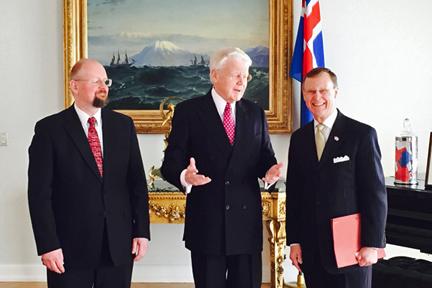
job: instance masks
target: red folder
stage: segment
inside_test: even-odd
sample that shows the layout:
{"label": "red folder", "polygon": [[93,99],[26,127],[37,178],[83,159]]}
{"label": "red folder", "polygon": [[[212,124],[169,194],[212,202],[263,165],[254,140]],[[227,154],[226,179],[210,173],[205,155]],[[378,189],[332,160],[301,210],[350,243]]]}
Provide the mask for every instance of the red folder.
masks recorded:
{"label": "red folder", "polygon": [[[333,234],[334,249],[336,260],[337,267],[340,268],[352,265],[358,264],[355,254],[359,251],[361,247],[360,240],[360,231],[361,221],[360,212],[355,214],[347,215],[348,216],[339,217],[331,219],[331,223]],[[385,257],[385,252],[383,248],[378,248],[378,259]]]}

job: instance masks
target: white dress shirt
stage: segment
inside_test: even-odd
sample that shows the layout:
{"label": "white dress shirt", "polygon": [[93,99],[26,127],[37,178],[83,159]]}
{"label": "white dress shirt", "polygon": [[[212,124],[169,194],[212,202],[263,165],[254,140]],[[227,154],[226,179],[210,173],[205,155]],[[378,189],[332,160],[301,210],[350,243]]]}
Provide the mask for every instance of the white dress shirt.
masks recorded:
{"label": "white dress shirt", "polygon": [[85,133],[86,137],[88,137],[88,130],[89,126],[88,119],[91,117],[95,117],[96,121],[95,124],[95,128],[97,132],[98,136],[100,142],[102,155],[103,155],[103,142],[102,125],[101,110],[99,107],[97,111],[94,115],[89,115],[83,111],[74,103],[74,107],[76,111],[80,121]]}
{"label": "white dress shirt", "polygon": [[337,117],[337,110],[335,109],[333,113],[329,115],[329,117],[322,122],[324,123],[319,123],[318,121],[314,119],[314,124],[315,130],[314,128],[315,136],[318,130],[318,127],[317,129],[318,124],[322,124],[325,127],[322,132],[324,136],[325,140],[325,144],[326,143],[330,134],[332,128],[334,124]]}
{"label": "white dress shirt", "polygon": [[[215,104],[217,110],[222,122],[223,122],[223,116],[224,112],[227,102],[216,92],[214,88],[213,88],[211,92],[212,98]],[[234,122],[234,124],[236,119],[235,110],[236,102],[234,102],[230,104],[231,106],[232,118]]]}

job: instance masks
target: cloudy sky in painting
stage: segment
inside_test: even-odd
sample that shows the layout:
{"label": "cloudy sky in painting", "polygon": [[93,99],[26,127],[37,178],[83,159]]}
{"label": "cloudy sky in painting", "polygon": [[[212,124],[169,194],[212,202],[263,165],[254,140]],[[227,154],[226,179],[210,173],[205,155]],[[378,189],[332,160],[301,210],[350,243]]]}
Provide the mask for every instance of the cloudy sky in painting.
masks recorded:
{"label": "cloudy sky in painting", "polygon": [[209,54],[218,48],[226,46],[235,46],[245,49],[258,46],[268,46],[269,32],[268,0],[88,0],[88,18],[89,56],[96,58],[105,63],[109,62],[113,53],[127,51],[130,56],[139,52],[146,46],[150,45],[158,40],[170,41],[179,47],[194,53]]}

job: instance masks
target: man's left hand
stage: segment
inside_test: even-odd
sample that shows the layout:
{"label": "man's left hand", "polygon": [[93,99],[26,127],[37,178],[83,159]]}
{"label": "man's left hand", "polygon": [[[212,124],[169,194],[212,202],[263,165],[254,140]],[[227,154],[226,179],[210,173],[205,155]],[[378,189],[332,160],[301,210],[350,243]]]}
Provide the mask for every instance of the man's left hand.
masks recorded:
{"label": "man's left hand", "polygon": [[283,163],[277,163],[279,164],[274,164],[266,173],[265,177],[262,180],[267,183],[272,184],[276,182],[280,178],[281,174],[281,169],[283,165]]}
{"label": "man's left hand", "polygon": [[139,261],[145,254],[148,248],[148,239],[144,238],[133,238],[132,245],[132,254],[135,255],[134,260],[135,261]]}
{"label": "man's left hand", "polygon": [[356,256],[359,266],[363,267],[365,266],[369,266],[373,264],[377,263],[378,259],[378,253],[377,248],[369,247],[362,247],[359,252],[356,253]]}

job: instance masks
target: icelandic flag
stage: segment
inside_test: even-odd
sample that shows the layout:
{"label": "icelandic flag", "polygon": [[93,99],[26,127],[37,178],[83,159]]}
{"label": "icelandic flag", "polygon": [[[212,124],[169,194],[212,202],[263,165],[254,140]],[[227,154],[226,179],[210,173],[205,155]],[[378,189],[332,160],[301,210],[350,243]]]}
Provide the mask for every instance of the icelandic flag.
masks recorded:
{"label": "icelandic flag", "polygon": [[[290,77],[291,77],[301,82],[307,73],[314,68],[319,67],[324,67],[324,55],[322,29],[320,15],[320,11],[319,0],[302,0],[302,15],[301,15],[291,64]],[[301,127],[313,120],[312,115],[306,106],[302,96],[301,99]]]}

